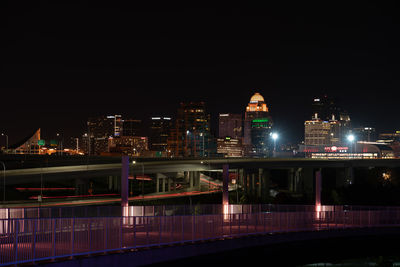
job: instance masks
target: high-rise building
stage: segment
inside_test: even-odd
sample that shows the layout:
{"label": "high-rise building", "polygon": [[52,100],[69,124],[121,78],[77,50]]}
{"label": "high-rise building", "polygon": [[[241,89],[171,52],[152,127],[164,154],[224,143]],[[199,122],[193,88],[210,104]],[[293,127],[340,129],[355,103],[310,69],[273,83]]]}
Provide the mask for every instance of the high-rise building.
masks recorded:
{"label": "high-rise building", "polygon": [[108,141],[108,149],[110,153],[116,153],[123,154],[131,156],[141,156],[143,152],[148,150],[148,138],[146,137],[132,136],[119,136],[121,137],[109,138]]}
{"label": "high-rise building", "polygon": [[241,139],[237,139],[227,136],[224,138],[218,138],[217,141],[217,153],[219,154],[223,154],[225,158],[226,157],[243,157],[244,153]]}
{"label": "high-rise building", "polygon": [[305,121],[305,145],[308,146],[331,145],[331,123],[318,119],[312,119],[314,120]]}
{"label": "high-rise building", "polygon": [[312,119],[305,122],[305,145],[341,145],[347,142],[347,136],[351,130],[351,123],[350,118],[346,111],[340,108],[333,99],[325,95],[326,96],[313,98],[312,106]]}
{"label": "high-rise building", "polygon": [[243,135],[243,126],[242,115],[240,114],[232,114],[229,113],[225,114],[219,114],[219,137],[221,138],[230,137],[234,139],[242,139]]}
{"label": "high-rise building", "polygon": [[376,135],[375,128],[369,127],[358,127],[360,128],[355,128],[353,129],[353,133],[356,137],[357,141],[374,142],[376,141]]}
{"label": "high-rise building", "polygon": [[88,127],[88,132],[87,134],[89,146],[88,149],[88,154],[95,155],[100,155],[101,153],[108,152],[108,139],[111,137],[117,137],[121,135],[122,131],[122,115],[110,115],[108,116],[101,116],[89,118],[87,123]]}
{"label": "high-rise building", "polygon": [[160,117],[151,117],[151,123],[149,137],[150,150],[160,152],[168,152],[168,140],[170,133],[172,122],[170,117],[158,116]]}
{"label": "high-rise building", "polygon": [[251,98],[249,103],[246,108],[244,126],[244,144],[246,148],[246,154],[254,156],[267,156],[270,152],[270,134],[272,130],[272,120],[267,106],[262,95],[255,93]]}
{"label": "high-rise building", "polygon": [[206,113],[204,102],[191,102],[187,103],[180,103],[177,114],[174,127],[171,128],[170,135],[168,141],[168,149],[171,150],[171,155],[177,157],[200,157],[209,155],[210,150],[211,137],[209,123],[210,125],[210,114]]}
{"label": "high-rise building", "polygon": [[141,120],[133,119],[123,119],[122,122],[122,136],[143,136],[143,127],[142,122]]}
{"label": "high-rise building", "polygon": [[96,117],[88,118],[88,141],[89,145],[88,152],[89,155],[100,155],[101,153],[108,152],[108,138],[114,136],[115,132],[115,116],[100,116]]}

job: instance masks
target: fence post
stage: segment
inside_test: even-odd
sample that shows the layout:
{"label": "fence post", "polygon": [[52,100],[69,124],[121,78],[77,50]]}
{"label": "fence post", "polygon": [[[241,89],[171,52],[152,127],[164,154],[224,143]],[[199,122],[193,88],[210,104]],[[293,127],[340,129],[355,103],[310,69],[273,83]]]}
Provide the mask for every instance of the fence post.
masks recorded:
{"label": "fence post", "polygon": [[71,223],[71,257],[73,257],[74,251],[74,239],[75,223],[75,219],[73,216]]}
{"label": "fence post", "polygon": [[108,222],[109,218],[107,217],[103,217],[103,221],[104,235],[104,251],[106,251],[108,246],[107,247],[108,239]]}
{"label": "fence post", "polygon": [[54,219],[56,218],[52,219],[53,226],[52,237],[52,253],[53,259],[54,261],[55,254],[56,248],[55,250],[56,244],[56,219]]}
{"label": "fence post", "polygon": [[88,239],[89,243],[89,254],[88,252],[89,256],[92,249],[92,237],[91,228],[91,224],[92,218],[90,218],[92,217],[88,218],[88,237],[89,241]]}
{"label": "fence post", "polygon": [[158,216],[159,220],[159,245],[161,245],[162,233],[161,235],[162,229],[162,218],[165,216]]}
{"label": "fence post", "polygon": [[15,226],[14,233],[14,259],[15,257],[14,261],[17,262],[18,262],[18,240],[19,224],[19,220],[17,219],[15,219],[15,224],[14,228]]}
{"label": "fence post", "polygon": [[33,220],[33,224],[32,239],[32,257],[33,261],[35,261],[36,251],[35,252],[36,248],[36,219],[31,219]]}
{"label": "fence post", "polygon": [[124,248],[123,247],[123,243],[122,238],[123,240],[122,236],[123,236],[122,230],[123,222],[123,218],[121,215],[120,220],[120,234],[119,232],[120,238],[120,249]]}
{"label": "fence post", "polygon": [[184,215],[181,215],[182,229],[182,243],[184,243]]}

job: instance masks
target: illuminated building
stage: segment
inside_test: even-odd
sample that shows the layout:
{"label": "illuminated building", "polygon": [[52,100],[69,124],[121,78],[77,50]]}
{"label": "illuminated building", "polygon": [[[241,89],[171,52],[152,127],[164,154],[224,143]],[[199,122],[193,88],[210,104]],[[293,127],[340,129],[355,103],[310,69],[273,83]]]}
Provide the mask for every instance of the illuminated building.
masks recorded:
{"label": "illuminated building", "polygon": [[383,133],[379,134],[379,139],[378,137],[377,143],[385,144],[390,146],[393,150],[396,158],[400,158],[400,131],[397,131],[393,133]]}
{"label": "illuminated building", "polygon": [[349,116],[346,111],[337,106],[336,101],[332,98],[326,95],[314,98],[312,104],[312,120],[319,120],[329,122],[331,125],[330,140],[327,144],[332,144],[339,145],[344,143],[347,136],[351,129],[351,121]]}
{"label": "illuminated building", "polygon": [[142,136],[143,134],[143,125],[141,120],[131,119],[123,119],[122,122],[122,136]]}
{"label": "illuminated building", "polygon": [[361,127],[359,128],[354,128],[353,130],[353,134],[358,137],[357,138],[358,141],[372,142],[376,141],[376,137],[375,128],[369,127]]}
{"label": "illuminated building", "polygon": [[244,124],[244,143],[246,150],[246,155],[253,156],[267,156],[270,152],[270,135],[272,128],[272,120],[267,106],[263,97],[259,93],[255,93],[251,98],[249,103],[246,108]]}
{"label": "illuminated building", "polygon": [[171,128],[170,135],[168,139],[168,150],[170,150],[172,156],[179,157],[200,157],[209,155],[210,151],[210,146],[212,142],[209,125],[210,121],[210,114],[206,113],[205,108],[205,102],[190,102],[188,103],[180,103],[177,114],[174,127]]}
{"label": "illuminated building", "polygon": [[170,130],[172,125],[172,121],[170,117],[166,117],[160,116],[158,117],[151,117],[151,122],[149,138],[150,150],[155,151],[160,154],[162,155],[163,153],[168,154],[168,139],[170,134]]}
{"label": "illuminated building", "polygon": [[342,146],[325,146],[327,145],[313,146],[309,147],[305,145],[300,145],[299,151],[306,152],[306,157],[318,159],[375,159],[384,158],[388,159],[395,158],[395,152],[390,145],[373,142],[365,142],[361,141],[354,144],[349,144]]}
{"label": "illuminated building", "polygon": [[112,116],[101,116],[97,117],[89,118],[87,123],[88,127],[88,141],[89,145],[88,150],[88,154],[95,155],[100,155],[101,153],[108,152],[108,138],[111,137],[119,136],[121,132],[122,124],[121,115],[114,115]]}
{"label": "illuminated building", "polygon": [[20,142],[13,145],[9,148],[12,154],[39,154],[41,153],[40,148],[45,145],[44,140],[41,140],[41,130],[40,128]]}
{"label": "illuminated building", "polygon": [[227,113],[229,114],[219,114],[219,137],[221,138],[230,137],[236,139],[241,139],[243,136],[243,129],[242,125],[243,125],[242,115],[240,114],[233,114]]}
{"label": "illuminated building", "polygon": [[148,150],[148,138],[146,137],[132,136],[121,136],[119,137],[114,137],[116,138],[110,137],[108,140],[108,152],[103,152],[102,155],[107,155],[108,153],[113,154],[122,154],[132,156],[141,156],[144,152]]}
{"label": "illuminated building", "polygon": [[225,158],[226,157],[243,157],[244,153],[242,144],[241,139],[236,139],[228,137],[224,137],[226,138],[218,138],[217,141],[217,153],[219,154],[223,154]]}
{"label": "illuminated building", "polygon": [[346,136],[350,133],[351,125],[350,117],[347,113],[337,106],[334,100],[326,96],[314,98],[312,104],[312,119],[305,121],[304,143],[310,151],[311,146],[341,146],[346,143]]}
{"label": "illuminated building", "polygon": [[308,146],[329,145],[331,144],[331,123],[314,118],[313,120],[305,121],[305,145]]}

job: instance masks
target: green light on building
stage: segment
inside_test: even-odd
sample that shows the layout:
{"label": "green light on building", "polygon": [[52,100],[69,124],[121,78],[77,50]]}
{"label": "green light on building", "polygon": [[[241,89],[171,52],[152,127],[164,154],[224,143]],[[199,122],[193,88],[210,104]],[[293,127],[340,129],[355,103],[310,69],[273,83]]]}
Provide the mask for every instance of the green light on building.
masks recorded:
{"label": "green light on building", "polygon": [[267,122],[270,120],[266,119],[255,119],[251,121],[254,123],[262,123]]}

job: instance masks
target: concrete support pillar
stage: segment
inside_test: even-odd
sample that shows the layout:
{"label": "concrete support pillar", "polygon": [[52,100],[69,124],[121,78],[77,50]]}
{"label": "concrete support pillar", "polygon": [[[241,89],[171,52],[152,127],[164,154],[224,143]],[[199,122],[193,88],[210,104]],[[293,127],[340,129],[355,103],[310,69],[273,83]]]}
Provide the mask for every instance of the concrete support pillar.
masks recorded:
{"label": "concrete support pillar", "polygon": [[257,197],[261,198],[262,196],[262,190],[263,184],[262,179],[263,169],[260,168],[258,171],[258,175],[257,179],[258,183],[257,190]]}
{"label": "concrete support pillar", "polygon": [[239,169],[238,174],[238,185],[242,186],[243,187],[244,174],[244,170],[243,169]]}
{"label": "concrete support pillar", "polygon": [[193,174],[193,185],[196,190],[200,190],[200,172],[198,171],[194,171]]}
{"label": "concrete support pillar", "polygon": [[189,187],[192,188],[194,187],[194,172],[189,172]]}
{"label": "concrete support pillar", "polygon": [[346,186],[350,185],[354,183],[354,168],[351,166],[347,167],[346,166],[345,173],[345,184]]}
{"label": "concrete support pillar", "polygon": [[129,156],[122,156],[122,161],[121,180],[121,206],[124,207],[128,207],[129,187]]}
{"label": "concrete support pillar", "polygon": [[228,164],[224,164],[223,167],[223,195],[222,204],[224,205],[228,205],[229,203],[229,193],[228,189],[229,179],[229,166]]}
{"label": "concrete support pillar", "polygon": [[319,169],[315,171],[315,206],[320,206],[321,204],[321,198],[322,182],[322,178],[321,169]]}
{"label": "concrete support pillar", "polygon": [[248,193],[248,174],[244,169],[243,176],[243,188],[245,193]]}
{"label": "concrete support pillar", "polygon": [[165,187],[166,183],[166,178],[162,178],[162,192],[164,193],[166,189]]}
{"label": "concrete support pillar", "polygon": [[270,197],[270,186],[271,180],[270,182],[271,173],[269,169],[263,169],[262,172],[262,193],[261,198],[263,202],[269,201]]}
{"label": "concrete support pillar", "polygon": [[255,173],[252,173],[251,176],[251,193],[254,197],[255,193]]}
{"label": "concrete support pillar", "polygon": [[159,183],[160,179],[156,174],[156,193],[159,193],[160,192],[159,188],[160,190],[160,181]]}
{"label": "concrete support pillar", "polygon": [[295,172],[293,168],[290,168],[288,171],[288,188],[287,188],[289,192],[294,192],[294,172]]}
{"label": "concrete support pillar", "polygon": [[302,168],[298,168],[295,170],[294,185],[294,192],[296,192],[296,194],[299,190],[301,178],[301,174]]}
{"label": "concrete support pillar", "polygon": [[314,182],[314,176],[313,169],[311,168],[303,168],[302,173],[302,177],[303,185],[302,190],[305,195],[307,199],[309,204],[313,203],[313,198],[314,198],[313,194],[314,190],[314,185],[313,180]]}
{"label": "concrete support pillar", "polygon": [[112,191],[113,187],[113,176],[108,176],[108,190],[111,191]]}

